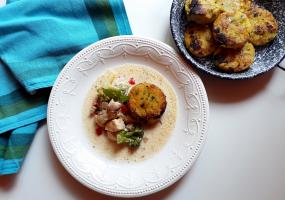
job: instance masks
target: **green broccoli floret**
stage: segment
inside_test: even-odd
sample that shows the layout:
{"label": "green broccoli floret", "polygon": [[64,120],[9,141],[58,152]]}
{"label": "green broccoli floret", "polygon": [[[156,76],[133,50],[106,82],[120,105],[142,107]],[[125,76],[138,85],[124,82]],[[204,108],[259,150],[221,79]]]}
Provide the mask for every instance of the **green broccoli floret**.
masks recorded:
{"label": "green broccoli floret", "polygon": [[117,144],[126,144],[131,147],[138,147],[140,144],[142,140],[144,133],[144,132],[143,128],[135,126],[132,130],[128,131],[123,130],[118,133],[117,136]]}

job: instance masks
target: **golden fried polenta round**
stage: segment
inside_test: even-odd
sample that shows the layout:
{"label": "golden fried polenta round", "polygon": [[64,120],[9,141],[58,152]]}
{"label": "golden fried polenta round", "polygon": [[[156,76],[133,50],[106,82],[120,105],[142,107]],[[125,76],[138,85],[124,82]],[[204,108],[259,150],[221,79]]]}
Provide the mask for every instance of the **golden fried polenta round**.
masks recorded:
{"label": "golden fried polenta round", "polygon": [[251,24],[252,24],[252,29],[250,33],[250,37],[249,41],[255,45],[255,46],[259,46],[267,44],[275,38],[278,32],[278,24],[272,13],[265,9],[255,6],[254,6],[245,14],[247,14]]}
{"label": "golden fried polenta round", "polygon": [[195,24],[187,27],[184,35],[186,48],[194,55],[198,57],[205,57],[210,55],[215,51],[216,47],[215,42],[213,38],[211,29],[207,26]]}
{"label": "golden fried polenta round", "polygon": [[223,12],[235,12],[240,10],[241,8],[241,6],[242,0],[217,0],[216,2]]}
{"label": "golden fried polenta round", "polygon": [[249,9],[250,5],[252,4],[252,0],[217,0],[216,2],[223,12],[238,12],[236,11],[244,12]]}
{"label": "golden fried polenta round", "polygon": [[158,118],[163,114],[166,108],[167,103],[166,101],[166,97],[160,88],[153,84],[147,83],[140,83],[131,88],[131,89],[128,95],[129,97],[128,104],[127,104],[133,117],[140,119],[146,120]]}
{"label": "golden fried polenta round", "polygon": [[187,18],[189,21],[193,21],[199,24],[209,24],[213,22],[222,11],[221,11],[220,7],[216,4],[216,0],[186,0],[185,5],[185,10]]}
{"label": "golden fried polenta round", "polygon": [[184,7],[186,14],[186,15],[190,15],[190,12],[192,0],[185,0],[185,4]]}
{"label": "golden fried polenta round", "polygon": [[254,6],[254,4],[252,0],[241,0],[242,2],[240,10],[241,12],[245,13],[249,10]]}
{"label": "golden fried polenta round", "polygon": [[239,12],[231,13],[225,12],[219,15],[219,16],[215,21],[213,25],[213,35],[218,44],[225,48],[231,48],[233,49],[242,48],[249,38],[249,33],[251,29],[251,26],[249,20],[246,15],[238,11]]}
{"label": "golden fried polenta round", "polygon": [[255,56],[255,49],[253,45],[251,43],[247,42],[242,49],[231,49],[221,48],[221,47],[214,53],[215,65],[220,69],[223,71],[228,72],[239,72],[244,71],[250,67],[253,64]]}

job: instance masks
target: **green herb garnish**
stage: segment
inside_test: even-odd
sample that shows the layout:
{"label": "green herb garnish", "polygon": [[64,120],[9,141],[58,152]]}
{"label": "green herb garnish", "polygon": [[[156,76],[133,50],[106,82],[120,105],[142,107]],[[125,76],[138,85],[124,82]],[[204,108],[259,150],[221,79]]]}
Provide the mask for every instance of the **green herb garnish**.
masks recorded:
{"label": "green herb garnish", "polygon": [[109,88],[100,88],[98,91],[99,95],[99,99],[100,97],[102,101],[106,101],[108,102],[112,100],[113,98],[113,100],[118,102],[123,103],[127,102],[129,99],[129,98],[126,93],[126,91],[125,89]]}

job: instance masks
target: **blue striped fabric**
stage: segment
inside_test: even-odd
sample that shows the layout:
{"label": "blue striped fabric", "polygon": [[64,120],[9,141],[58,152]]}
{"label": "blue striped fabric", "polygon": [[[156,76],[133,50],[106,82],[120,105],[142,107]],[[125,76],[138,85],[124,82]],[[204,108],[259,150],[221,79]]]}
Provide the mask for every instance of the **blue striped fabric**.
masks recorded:
{"label": "blue striped fabric", "polygon": [[43,93],[42,91],[37,94],[32,96],[28,94],[26,90],[21,86],[8,69],[4,64],[0,62],[0,123],[0,134],[13,129],[29,124],[36,122],[45,118],[46,116],[47,103],[48,96],[47,92]]}
{"label": "blue striped fabric", "polygon": [[124,5],[122,0],[60,0],[60,4],[58,0],[9,0],[7,5],[0,9],[0,174],[9,174],[18,172],[38,126],[38,122],[46,118],[47,101],[50,90],[58,74],[66,63],[79,51],[92,43],[104,38],[117,35],[130,35],[131,31]]}
{"label": "blue striped fabric", "polygon": [[34,137],[34,134],[38,126],[38,123],[33,123],[14,130],[9,132],[7,132],[1,135],[0,140],[0,170],[1,174],[10,174],[18,172],[20,168],[24,158],[32,141]]}

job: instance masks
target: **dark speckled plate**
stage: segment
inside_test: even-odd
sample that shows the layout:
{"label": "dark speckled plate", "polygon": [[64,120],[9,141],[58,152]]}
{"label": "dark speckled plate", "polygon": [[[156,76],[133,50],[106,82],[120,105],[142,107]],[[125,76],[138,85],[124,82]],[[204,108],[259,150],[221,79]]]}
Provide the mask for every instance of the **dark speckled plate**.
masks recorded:
{"label": "dark speckled plate", "polygon": [[214,65],[211,58],[199,58],[195,57],[188,53],[187,49],[184,45],[184,33],[185,27],[187,23],[185,16],[184,9],[184,0],[174,0],[172,5],[171,12],[170,21],[172,34],[175,42],[178,48],[187,60],[189,61],[198,68],[208,73],[221,78],[234,79],[242,79],[251,78],[266,72],[279,64],[285,54],[285,0],[255,0],[255,3],[260,6],[264,7],[273,13],[279,24],[279,32],[275,40],[268,45],[256,48],[256,55],[254,63],[249,70],[239,73],[226,73],[218,70]]}

